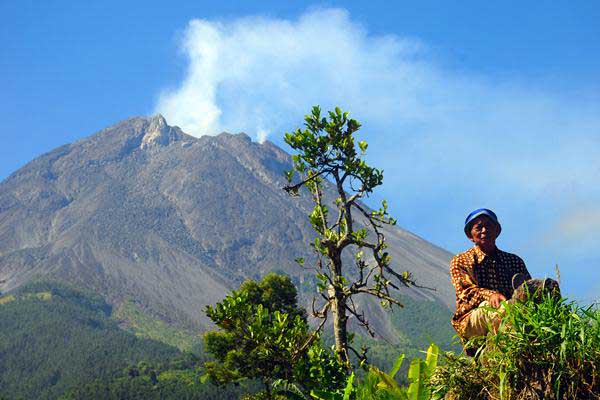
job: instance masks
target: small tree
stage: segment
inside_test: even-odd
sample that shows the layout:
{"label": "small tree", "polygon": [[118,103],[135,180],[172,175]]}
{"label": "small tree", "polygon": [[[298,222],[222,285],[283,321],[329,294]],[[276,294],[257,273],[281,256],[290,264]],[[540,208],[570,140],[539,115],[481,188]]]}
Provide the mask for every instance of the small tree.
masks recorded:
{"label": "small tree", "polygon": [[[285,133],[285,142],[298,152],[293,157],[293,169],[285,173],[289,184],[283,189],[296,196],[302,187],[306,187],[310,192],[315,205],[309,219],[317,235],[312,245],[317,255],[317,277],[320,281],[319,288],[326,302],[320,310],[313,309],[314,315],[323,319],[317,330],[321,330],[330,311],[333,315],[333,326],[336,352],[341,362],[348,365],[348,350],[354,351],[359,358],[365,358],[365,350],[360,354],[350,346],[347,327],[348,313],[355,316],[373,337],[373,332],[363,313],[358,310],[353,300],[357,294],[367,294],[377,297],[384,306],[403,305],[390,294],[390,289],[414,284],[408,272],[399,273],[390,267],[391,258],[385,250],[387,246],[381,229],[383,225],[394,225],[396,221],[389,216],[385,200],[379,210],[372,211],[359,202],[370,194],[374,188],[382,184],[383,172],[367,165],[364,158],[368,143],[360,141],[357,148],[354,136],[361,126],[358,121],[348,118],[348,113],[336,108],[334,112],[329,112],[329,118],[322,117],[320,107],[314,106],[310,115],[305,116],[305,129],[297,129],[294,133]],[[343,265],[344,251],[350,248],[354,249],[357,271],[349,274],[348,267]],[[324,194],[335,192],[335,204],[336,214],[332,216]],[[365,250],[373,260],[366,259]],[[304,259],[297,259],[300,264],[304,264]],[[295,176],[300,180],[293,184]],[[355,214],[359,216],[360,220],[354,219]]]}
{"label": "small tree", "polygon": [[315,341],[309,346],[302,346],[308,341],[309,333],[305,311],[297,305],[297,291],[289,277],[270,273],[259,282],[252,280],[245,281],[237,291],[233,291],[214,307],[206,306],[206,314],[221,330],[205,333],[206,349],[219,361],[205,363],[207,376],[216,384],[236,383],[246,379],[258,379],[264,384],[266,398],[272,398],[273,385],[279,380],[299,385],[303,391],[313,387],[335,389],[344,383],[343,370],[332,355],[322,348],[319,341]]}

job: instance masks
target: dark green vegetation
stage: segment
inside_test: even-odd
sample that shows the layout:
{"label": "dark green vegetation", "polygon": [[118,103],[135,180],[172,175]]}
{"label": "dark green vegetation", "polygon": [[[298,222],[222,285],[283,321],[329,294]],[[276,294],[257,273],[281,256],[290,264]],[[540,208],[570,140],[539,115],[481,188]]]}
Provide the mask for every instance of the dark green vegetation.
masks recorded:
{"label": "dark green vegetation", "polygon": [[264,396],[271,399],[277,381],[293,385],[298,390],[306,393],[313,388],[334,389],[342,385],[345,379],[342,365],[338,363],[333,355],[322,347],[318,337],[310,335],[305,311],[298,306],[296,289],[288,276],[269,274],[259,282],[251,280],[244,282],[238,290],[234,291],[214,307],[208,306],[205,312],[221,330],[205,333],[206,349],[215,356],[216,360],[205,364],[208,377],[217,384],[223,384],[251,379],[260,380],[264,387]]}
{"label": "dark green vegetation", "polygon": [[[209,382],[200,383],[204,353],[199,353],[200,358],[182,354],[178,349],[155,341],[141,338],[120,329],[116,322],[114,310],[99,296],[64,283],[38,281],[25,286],[0,298],[0,395],[8,399],[23,398],[56,398],[62,395],[69,399],[134,398],[174,398],[237,398],[240,393],[250,393],[260,389],[252,379],[238,388],[227,386],[216,387]],[[259,283],[249,281],[240,288],[247,300],[244,304],[246,322],[254,318],[261,333],[271,335],[261,344],[256,338],[254,352],[265,349],[278,350],[287,349],[289,355],[308,337],[304,312],[298,307],[295,296],[296,290],[288,278],[270,276]],[[304,364],[294,364],[296,375],[291,381],[305,389],[340,385],[343,380],[329,351],[316,343],[307,347],[307,353],[300,357]],[[119,312],[117,316],[121,319],[128,314],[128,329],[141,328],[138,334],[172,340],[201,352],[194,336],[186,337],[184,331],[177,331],[144,315],[131,304],[127,304],[127,313]],[[438,303],[408,298],[404,301],[406,308],[393,314],[392,318],[403,330],[419,321],[425,329],[438,318],[449,319],[449,312]],[[384,342],[357,338],[357,343],[368,345],[371,349],[369,353],[374,364],[389,369],[399,349]],[[292,334],[277,341],[279,333],[276,329],[266,332],[261,328],[270,327],[277,310],[283,327],[291,328]],[[408,331],[401,348],[411,356],[417,353],[417,331]],[[238,353],[238,361],[244,363],[252,359],[246,354]],[[263,304],[263,319],[257,318],[258,304]],[[449,333],[439,343],[449,342]],[[287,377],[270,373],[269,378]],[[263,367],[264,371],[271,371],[271,364]],[[241,323],[243,314],[238,314],[237,321]],[[235,291],[229,298],[238,298]]]}
{"label": "dark green vegetation", "polygon": [[16,292],[3,298],[0,302],[0,392],[8,397],[39,398],[53,398],[63,393],[66,389],[95,378],[107,378],[117,369],[142,360],[155,361],[171,358],[178,353],[177,349],[155,341],[140,339],[123,331],[110,319],[111,307],[100,297],[57,283],[38,282],[26,285]]}
{"label": "dark green vegetation", "polygon": [[[408,272],[399,273],[391,265],[392,258],[387,250],[386,237],[382,228],[387,225],[395,225],[396,221],[387,213],[387,204],[384,200],[380,209],[374,212],[360,202],[371,194],[375,188],[383,184],[383,172],[365,163],[365,153],[368,146],[365,140],[356,143],[355,135],[361,126],[358,121],[349,117],[349,113],[337,108],[326,117],[322,117],[320,107],[314,106],[311,113],[305,117],[305,129],[298,128],[294,132],[285,134],[285,142],[297,152],[292,158],[294,167],[285,174],[289,185],[283,188],[290,194],[297,195],[303,187],[309,190],[314,204],[309,220],[316,234],[315,240],[310,243],[317,257],[314,267],[320,281],[319,290],[326,301],[314,315],[325,321],[331,315],[336,353],[341,363],[351,368],[349,361],[349,351],[353,352],[361,361],[365,360],[364,351],[360,353],[352,346],[352,339],[347,327],[350,315],[372,335],[376,335],[363,311],[356,306],[359,295],[373,296],[384,306],[402,305],[390,291],[415,284]],[[335,207],[333,212],[325,195],[326,181],[334,187]],[[353,263],[344,258],[349,255],[354,258]],[[305,260],[299,257],[298,261],[302,266]],[[299,182],[293,183],[297,175]]]}
{"label": "dark green vegetation", "polygon": [[143,362],[125,368],[109,380],[98,379],[81,385],[68,391],[65,395],[60,397],[61,400],[86,400],[90,399],[117,400],[127,399],[134,400],[214,400],[237,399],[243,393],[251,392],[255,390],[252,382],[244,386],[224,388],[201,382],[203,372],[201,359],[189,352],[166,362],[155,364]]}
{"label": "dark green vegetation", "polygon": [[[371,349],[371,363],[364,372],[360,370],[350,378],[337,374],[332,353],[315,342],[306,358],[293,358],[302,338],[308,338],[303,312],[295,302],[295,289],[287,277],[270,275],[260,282],[247,281],[211,311],[217,319],[228,314],[224,308],[231,307],[231,318],[220,319],[222,327],[250,328],[245,332],[236,332],[235,344],[226,340],[236,329],[222,329],[225,335],[211,334],[218,344],[212,350],[226,350],[232,357],[225,355],[223,363],[213,361],[205,370],[203,358],[148,340],[143,340],[121,330],[110,317],[111,308],[99,297],[60,283],[37,282],[0,298],[0,398],[125,399],[202,399],[267,398],[259,393],[258,381],[267,376],[274,398],[315,398],[349,400],[384,399],[439,399],[444,398],[487,400],[507,399],[596,399],[599,392],[598,367],[600,363],[600,310],[597,306],[582,308],[573,303],[548,298],[538,304],[531,302],[508,305],[504,326],[497,334],[473,342],[481,348],[476,359],[447,352],[439,359],[432,377],[437,351],[433,346],[425,357],[408,350],[409,363],[390,363],[390,357],[405,350],[378,344]],[[405,323],[426,313],[435,313],[427,302],[409,300],[393,320],[403,316]],[[207,371],[221,373],[227,365],[242,386],[215,386],[201,379]],[[289,369],[309,373],[295,375],[275,374]],[[422,338],[406,344],[414,347]],[[278,360],[280,350],[288,358]],[[245,375],[239,371],[259,371]],[[448,317],[434,314],[430,318]]]}
{"label": "dark green vegetation", "polygon": [[[99,296],[63,283],[38,281],[0,298],[0,398],[13,399],[19,398],[114,399],[120,398],[133,399],[234,399],[245,393],[254,393],[264,387],[257,384],[263,378],[256,373],[256,379],[244,380],[239,387],[228,385],[218,387],[208,382],[202,383],[200,379],[206,371],[203,367],[206,357],[196,343],[193,347],[199,354],[194,356],[158,342],[137,337],[119,328],[114,316],[129,321],[128,329],[141,328],[137,334],[174,340],[185,346],[195,342],[194,335],[186,337],[184,331],[177,331],[143,314],[131,303],[117,313]],[[237,361],[250,367],[252,359],[257,362],[251,368],[260,368],[261,350],[286,350],[290,360],[280,359],[281,372],[292,364],[296,374],[289,380],[306,393],[309,389],[320,387],[324,389],[341,386],[344,380],[330,351],[316,342],[308,346],[299,363],[290,362],[298,345],[308,338],[304,311],[299,308],[295,298],[296,290],[288,278],[271,275],[260,282],[248,281],[230,295],[229,299],[244,295],[247,300],[243,305],[236,305],[237,322],[254,320],[259,332],[268,336],[255,337],[253,350],[247,348],[247,354],[239,351]],[[436,302],[408,299],[404,301],[406,308],[393,314],[392,319],[404,326],[425,317],[448,319],[447,311]],[[390,368],[399,349],[384,342],[357,338],[357,343],[368,345],[371,362],[385,369]],[[276,379],[285,376],[269,365],[261,367],[281,391],[282,383]],[[412,356],[418,353],[408,334],[402,341],[402,349]],[[271,323],[277,310],[280,320],[290,322],[274,327]],[[262,319],[257,317],[258,303],[263,309]],[[224,364],[212,362],[213,371]],[[451,335],[447,335],[442,342],[448,342]],[[426,330],[428,319],[422,319]],[[237,314],[244,307],[246,314]],[[263,361],[274,361],[267,356]],[[403,367],[401,377],[406,376]]]}
{"label": "dark green vegetation", "polygon": [[448,392],[457,399],[598,399],[600,393],[600,309],[597,305],[586,308],[548,296],[538,304],[532,302],[507,304],[506,313],[502,326],[497,334],[473,341],[473,345],[481,347],[475,359],[448,353],[445,358],[445,365],[438,369],[433,381],[436,393],[440,396]]}
{"label": "dark green vegetation", "polygon": [[37,281],[22,287],[17,291],[0,297],[0,398],[15,399],[55,399],[71,390],[69,398],[101,399],[110,398],[137,398],[141,399],[164,398],[235,398],[235,391],[200,383],[199,378],[202,359],[189,354],[182,354],[178,349],[153,340],[139,338],[119,328],[116,321],[111,318],[111,307],[99,296],[63,283]]}

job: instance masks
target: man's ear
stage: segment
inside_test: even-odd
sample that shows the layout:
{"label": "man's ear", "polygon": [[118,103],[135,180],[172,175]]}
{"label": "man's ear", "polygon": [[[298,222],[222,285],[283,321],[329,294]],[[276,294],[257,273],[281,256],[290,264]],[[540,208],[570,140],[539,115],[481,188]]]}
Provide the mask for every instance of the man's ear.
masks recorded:
{"label": "man's ear", "polygon": [[523,284],[526,280],[526,275],[522,273],[518,273],[514,275],[512,279],[512,284],[513,290],[515,290]]}

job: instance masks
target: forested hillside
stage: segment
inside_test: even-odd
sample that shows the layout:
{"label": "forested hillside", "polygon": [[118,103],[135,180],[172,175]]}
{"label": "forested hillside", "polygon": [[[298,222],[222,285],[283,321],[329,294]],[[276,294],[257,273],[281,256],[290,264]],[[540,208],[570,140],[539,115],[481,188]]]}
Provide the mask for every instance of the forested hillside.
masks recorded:
{"label": "forested hillside", "polygon": [[[194,356],[183,356],[178,349],[153,340],[139,338],[119,328],[117,322],[111,318],[111,307],[99,296],[62,283],[38,281],[25,286],[16,292],[0,297],[0,398],[15,399],[55,399],[67,391],[85,387],[92,381],[97,387],[113,380],[126,387],[137,387],[143,380],[144,374],[152,364],[153,370],[165,372],[171,367],[193,371],[201,366],[201,358]],[[160,377],[175,387],[180,385],[172,383],[191,379],[174,372]],[[140,379],[118,381],[119,376],[129,377],[128,371],[141,369]],[[207,384],[202,393],[216,389]],[[99,390],[97,398],[106,398]],[[198,381],[196,389],[201,386]],[[219,389],[222,396],[224,391]]]}
{"label": "forested hillside", "polygon": [[90,382],[83,382],[62,395],[59,400],[87,400],[91,399],[114,400],[126,399],[131,400],[218,400],[237,399],[241,394],[254,391],[256,386],[252,381],[240,386],[218,387],[208,382],[203,383],[201,378],[203,373],[201,358],[190,353],[186,353],[173,359],[159,363],[140,362],[138,365],[126,367],[109,379],[96,379]]}
{"label": "forested hillside", "polygon": [[[190,343],[199,343],[193,336],[169,330],[160,322],[138,314],[127,330],[120,329],[118,322],[125,314],[114,310],[98,295],[58,281],[38,281],[22,287],[18,291],[0,296],[0,398],[83,399],[95,398],[168,399],[218,399],[237,398],[240,392],[252,392],[255,387],[251,381],[243,387],[217,387],[209,383],[200,383],[205,355],[197,344],[193,346],[197,355],[181,351],[162,342],[137,337],[134,332],[145,336],[155,336],[164,341],[178,339],[184,348],[191,348]],[[372,362],[387,369],[401,351],[414,356],[431,340],[449,347],[452,332],[449,326],[445,330],[432,329],[440,318],[447,320],[450,314],[436,302],[407,298],[404,309],[393,313],[391,318],[397,330],[407,332],[399,340],[404,344],[399,347],[387,343],[357,338],[360,343],[368,345]]]}

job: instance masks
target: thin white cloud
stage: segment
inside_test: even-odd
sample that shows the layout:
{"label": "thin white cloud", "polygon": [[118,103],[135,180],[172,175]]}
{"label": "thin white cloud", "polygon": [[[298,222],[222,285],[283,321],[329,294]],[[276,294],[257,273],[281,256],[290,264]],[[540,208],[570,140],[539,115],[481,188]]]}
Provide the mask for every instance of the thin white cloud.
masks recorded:
{"label": "thin white cloud", "polygon": [[493,207],[500,211],[507,228],[503,240],[527,246],[527,251],[540,255],[545,251],[531,233],[553,228],[553,222],[579,209],[600,203],[600,186],[596,183],[600,170],[600,105],[556,90],[533,88],[522,82],[497,81],[490,77],[459,74],[445,69],[431,57],[425,44],[416,39],[393,36],[373,36],[342,9],[317,9],[304,13],[296,21],[256,16],[221,21],[193,20],[188,25],[181,48],[189,61],[187,75],[179,87],[161,94],[156,109],[171,123],[196,136],[243,131],[261,141],[268,139],[281,143],[282,134],[299,126],[312,105],[319,104],[326,110],[338,105],[351,112],[363,123],[365,136],[370,143],[369,157],[385,170],[385,185],[380,193],[389,199],[393,211],[408,224],[424,226],[422,233],[435,242],[450,248],[462,248],[464,239],[456,225],[469,210],[481,206]]}
{"label": "thin white cloud", "polygon": [[548,246],[555,246],[574,253],[578,256],[590,256],[592,253],[588,250],[600,248],[600,208],[596,204],[593,208],[576,208],[562,215],[554,222],[554,226],[549,231],[544,240]]}

